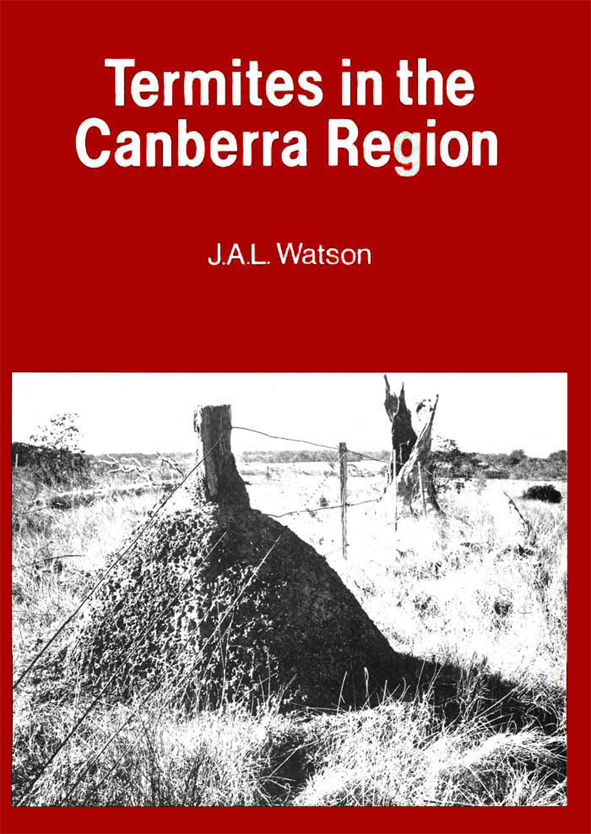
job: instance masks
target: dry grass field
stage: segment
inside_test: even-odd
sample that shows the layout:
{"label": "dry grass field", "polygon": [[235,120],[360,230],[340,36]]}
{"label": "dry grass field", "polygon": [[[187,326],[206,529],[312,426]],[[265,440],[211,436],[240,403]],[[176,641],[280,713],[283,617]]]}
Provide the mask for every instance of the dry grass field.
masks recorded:
{"label": "dry grass field", "polygon": [[[452,662],[465,670],[465,682],[457,698],[462,707],[455,721],[444,721],[426,694],[409,701],[389,694],[377,708],[282,714],[278,700],[272,697],[254,714],[238,701],[188,717],[170,708],[165,690],[141,703],[120,704],[106,693],[66,744],[54,754],[89,705],[89,695],[60,674],[59,651],[76,633],[68,627],[20,685],[14,695],[13,803],[34,805],[557,805],[566,803],[566,484],[556,483],[565,499],[556,505],[521,500],[525,481],[470,482],[458,492],[452,484],[441,498],[443,514],[400,518],[395,533],[391,497],[349,508],[347,556],[341,553],[339,509],[339,481],[337,467],[324,463],[248,464],[240,467],[254,507],[275,515],[327,559],[396,650],[443,663]],[[97,499],[90,504],[62,509],[46,505],[47,496],[18,470],[13,481],[13,648],[15,677],[75,607],[163,494],[155,491]],[[494,673],[513,685],[524,714],[519,726],[498,723],[493,705],[481,699],[480,679]],[[349,466],[349,500],[352,504],[385,495],[383,465],[366,461]],[[544,727],[535,718],[535,706],[555,718]],[[512,497],[529,526],[527,532],[505,494]]]}

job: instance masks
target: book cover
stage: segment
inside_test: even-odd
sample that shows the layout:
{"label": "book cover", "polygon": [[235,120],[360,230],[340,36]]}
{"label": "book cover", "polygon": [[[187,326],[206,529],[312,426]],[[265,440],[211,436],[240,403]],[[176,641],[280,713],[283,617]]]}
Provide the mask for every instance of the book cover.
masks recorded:
{"label": "book cover", "polygon": [[2,0],[2,744],[1,827],[5,832],[300,832],[589,832],[589,455],[591,326],[589,240],[590,7],[586,0],[367,0]]}

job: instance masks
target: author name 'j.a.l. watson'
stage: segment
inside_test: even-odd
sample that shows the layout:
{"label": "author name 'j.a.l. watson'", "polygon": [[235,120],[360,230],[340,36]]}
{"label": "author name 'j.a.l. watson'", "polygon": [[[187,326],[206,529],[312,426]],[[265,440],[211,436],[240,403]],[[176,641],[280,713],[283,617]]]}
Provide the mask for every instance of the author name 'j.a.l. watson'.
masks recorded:
{"label": "author name 'j.a.l. watson'", "polygon": [[275,251],[270,254],[259,252],[255,243],[243,245],[236,243],[225,244],[217,243],[213,253],[207,257],[207,263],[211,266],[239,265],[248,266],[267,266],[272,264],[285,265],[318,266],[338,266],[372,265],[372,251],[368,248],[344,248],[326,247],[322,245],[308,246],[303,243],[275,243]]}

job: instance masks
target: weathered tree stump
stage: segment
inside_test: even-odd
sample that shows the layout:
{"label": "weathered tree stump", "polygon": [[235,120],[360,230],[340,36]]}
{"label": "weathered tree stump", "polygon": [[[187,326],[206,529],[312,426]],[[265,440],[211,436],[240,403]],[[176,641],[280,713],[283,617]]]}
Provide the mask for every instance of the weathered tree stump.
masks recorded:
{"label": "weathered tree stump", "polygon": [[393,456],[396,462],[396,474],[398,474],[403,466],[409,458],[417,437],[412,425],[412,415],[406,404],[404,384],[402,385],[399,397],[392,393],[387,376],[384,375],[386,386],[385,408],[392,425],[392,442]]}
{"label": "weathered tree stump", "polygon": [[429,418],[425,423],[413,447],[408,459],[398,474],[398,493],[403,503],[412,507],[415,500],[419,497],[422,508],[428,504],[439,513],[440,509],[437,499],[430,462],[431,456],[432,428],[438,400],[436,396]]}
{"label": "weathered tree stump", "polygon": [[386,394],[384,406],[392,425],[392,455],[389,474],[389,484],[396,478],[397,499],[412,510],[414,502],[418,502],[423,509],[429,504],[435,511],[440,511],[435,490],[430,462],[432,429],[438,398],[430,405],[422,404],[422,409],[429,408],[429,414],[422,415],[423,423],[418,438],[412,424],[412,414],[406,403],[404,384],[403,383],[398,398],[391,390],[388,378],[384,375]]}

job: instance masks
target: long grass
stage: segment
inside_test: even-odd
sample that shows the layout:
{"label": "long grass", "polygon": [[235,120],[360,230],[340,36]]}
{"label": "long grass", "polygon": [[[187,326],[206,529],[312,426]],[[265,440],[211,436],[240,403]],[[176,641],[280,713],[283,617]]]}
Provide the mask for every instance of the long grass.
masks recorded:
{"label": "long grass", "polygon": [[[565,803],[566,506],[517,501],[530,527],[521,537],[507,538],[508,527],[495,509],[499,499],[487,488],[447,496],[444,516],[404,520],[394,541],[388,507],[363,507],[364,523],[351,519],[351,546],[346,561],[338,551],[328,558],[395,648],[422,657],[457,663],[468,672],[461,716],[447,724],[425,694],[410,703],[389,695],[378,708],[323,714],[282,714],[276,698],[261,704],[255,713],[244,704],[230,703],[189,717],[169,707],[166,691],[124,706],[106,697],[46,769],[42,769],[90,701],[82,687],[62,678],[58,652],[73,636],[67,629],[55,652],[42,660],[14,694],[13,802],[36,805],[554,805]],[[68,510],[40,509],[17,479],[13,527],[13,655],[17,673],[81,600],[108,559],[155,504],[155,494],[112,499]],[[530,699],[558,716],[552,736],[533,723],[518,731],[496,725],[479,697],[478,675],[468,675],[469,669],[487,669],[520,686],[525,711]],[[306,493],[288,479],[282,483],[284,510],[299,506],[337,486],[328,470],[317,477],[306,475]],[[326,512],[293,518],[294,528],[323,552],[337,541]],[[369,477],[359,479],[359,498],[379,493],[379,482]],[[269,487],[262,469],[259,496]]]}

